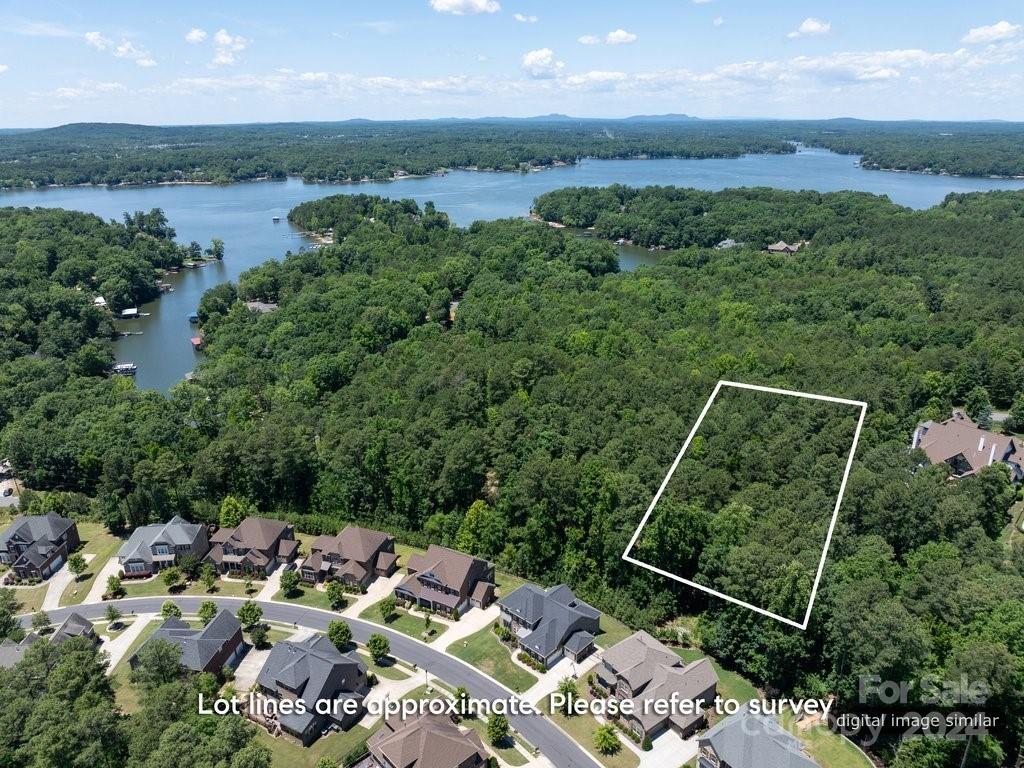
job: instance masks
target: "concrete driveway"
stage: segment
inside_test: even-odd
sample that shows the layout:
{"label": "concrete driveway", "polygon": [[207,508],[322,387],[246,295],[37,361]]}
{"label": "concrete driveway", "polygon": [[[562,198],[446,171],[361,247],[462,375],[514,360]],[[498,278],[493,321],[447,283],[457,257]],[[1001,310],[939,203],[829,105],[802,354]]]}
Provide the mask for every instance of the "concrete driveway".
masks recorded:
{"label": "concrete driveway", "polygon": [[[663,766],[680,764],[685,765],[697,755],[698,749],[697,739],[685,740],[673,731],[668,730],[652,740],[652,750],[645,752],[641,750],[639,754],[640,762],[640,768],[663,768]],[[619,739],[624,743],[632,744],[626,736]]]}
{"label": "concrete driveway", "polygon": [[[41,605],[42,611],[49,611],[59,607],[59,601],[66,588],[75,581],[75,575],[71,572],[66,562],[60,569],[47,580],[47,590]],[[83,554],[84,559],[88,563],[95,558],[95,554]]]}
{"label": "concrete driveway", "polygon": [[259,673],[271,652],[270,648],[259,650],[251,648],[235,669],[234,685],[239,694],[243,694],[249,691],[255,682]]}
{"label": "concrete driveway", "polygon": [[83,602],[86,603],[97,603],[102,601],[102,596],[106,589],[107,580],[111,576],[115,576],[121,570],[116,556],[113,556],[103,565]]}
{"label": "concrete driveway", "polygon": [[281,578],[286,568],[283,565],[278,567],[271,573],[255,598],[257,600],[266,601],[270,601],[273,597],[281,588]]}
{"label": "concrete driveway", "polygon": [[366,593],[360,596],[341,613],[344,617],[357,618],[362,611],[392,593],[394,589],[402,580],[406,574],[400,571],[387,578],[378,577],[369,586]]}
{"label": "concrete driveway", "polygon": [[[130,647],[150,622],[158,619],[159,615],[155,613],[140,613],[135,616],[130,626],[112,640],[103,643],[102,649],[110,655],[110,663],[107,674],[112,674],[116,666],[123,658]],[[60,610],[71,612],[71,608]],[[61,621],[67,616],[62,616]]]}
{"label": "concrete driveway", "polygon": [[566,677],[573,677],[580,680],[585,679],[587,673],[600,662],[600,652],[595,652],[581,662],[577,663],[567,658],[562,659],[540,677],[537,683],[530,687],[522,696],[528,701],[535,703],[553,693],[557,688],[559,682]]}
{"label": "concrete driveway", "polygon": [[458,621],[450,622],[447,630],[431,643],[432,647],[442,650],[446,649],[456,642],[461,640],[496,622],[500,615],[500,610],[496,603],[486,609],[472,608],[460,617]]}

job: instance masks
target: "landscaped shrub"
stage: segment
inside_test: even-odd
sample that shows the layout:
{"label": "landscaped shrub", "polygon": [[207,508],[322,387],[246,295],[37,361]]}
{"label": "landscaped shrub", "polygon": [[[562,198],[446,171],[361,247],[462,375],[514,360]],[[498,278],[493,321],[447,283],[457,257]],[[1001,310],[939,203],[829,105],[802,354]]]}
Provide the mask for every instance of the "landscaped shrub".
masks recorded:
{"label": "landscaped shrub", "polygon": [[517,655],[517,659],[528,666],[542,674],[546,672],[547,670],[546,666],[521,650]]}

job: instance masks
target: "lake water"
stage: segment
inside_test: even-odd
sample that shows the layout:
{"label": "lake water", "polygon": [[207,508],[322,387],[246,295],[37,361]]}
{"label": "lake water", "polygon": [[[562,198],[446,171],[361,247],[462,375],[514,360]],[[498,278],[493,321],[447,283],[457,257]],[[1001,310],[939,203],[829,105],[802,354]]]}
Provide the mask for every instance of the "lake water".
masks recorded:
{"label": "lake water", "polygon": [[[458,171],[439,176],[380,183],[348,184],[307,184],[297,179],[228,185],[173,185],[123,188],[85,187],[0,192],[0,205],[60,207],[91,212],[106,218],[120,219],[123,211],[163,208],[182,243],[195,239],[206,246],[214,236],[225,240],[225,261],[167,277],[176,290],[139,309],[149,316],[117,323],[122,330],[141,330],[143,334],[123,338],[116,343],[117,360],[138,363],[137,385],[166,390],[195,367],[202,354],[194,352],[189,341],[195,330],[186,320],[207,288],[235,278],[243,271],[308,243],[286,220],[287,212],[300,202],[338,193],[363,193],[433,202],[460,226],[479,220],[526,215],[534,198],[546,191],[567,186],[596,186],[619,182],[635,186],[658,184],[696,187],[713,190],[746,185],[825,191],[852,189],[887,195],[897,203],[919,209],[935,205],[949,193],[1024,187],[1024,181],[962,178],[863,170],[857,164],[858,157],[833,154],[825,150],[803,149],[794,155],[750,155],[735,159],[588,160],[576,165],[525,174]],[[656,262],[660,254],[629,247],[620,249],[620,262],[624,270]]]}

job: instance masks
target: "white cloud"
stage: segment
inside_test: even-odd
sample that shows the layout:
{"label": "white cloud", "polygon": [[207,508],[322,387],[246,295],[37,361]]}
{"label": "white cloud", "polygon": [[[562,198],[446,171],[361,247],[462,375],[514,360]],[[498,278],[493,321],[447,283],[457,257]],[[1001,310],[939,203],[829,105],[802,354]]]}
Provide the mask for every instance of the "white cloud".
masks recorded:
{"label": "white cloud", "polygon": [[235,64],[238,59],[238,55],[248,47],[250,41],[246,38],[239,35],[231,35],[227,30],[222,28],[215,33],[213,39],[215,50],[215,55],[212,62],[214,66]]}
{"label": "white cloud", "polygon": [[693,3],[698,5],[703,4],[707,4],[713,1],[711,0],[692,0]]}
{"label": "white cloud", "polygon": [[84,39],[86,44],[100,51],[109,51],[116,57],[133,61],[140,67],[148,68],[156,66],[156,62],[152,57],[148,50],[124,38],[118,45],[98,31],[85,32]]}
{"label": "white cloud", "polygon": [[126,91],[125,86],[118,82],[106,82],[82,81],[76,86],[68,86],[57,88],[52,94],[53,98],[61,100],[83,100],[96,98],[108,94]]}
{"label": "white cloud", "polygon": [[393,33],[399,26],[396,22],[388,20],[381,20],[377,21],[371,21],[357,22],[354,26],[358,28],[370,30],[378,34],[385,35]]}
{"label": "white cloud", "polygon": [[725,20],[722,16],[716,16],[712,21],[713,26],[718,27],[723,25]]}
{"label": "white cloud", "polygon": [[564,63],[556,59],[553,51],[548,48],[544,48],[529,51],[522,56],[522,67],[531,77],[541,79],[554,78],[564,67]]}
{"label": "white cloud", "polygon": [[9,66],[5,64],[0,64],[0,74],[7,72],[9,70]]}
{"label": "white cloud", "polygon": [[584,45],[596,45],[603,44],[613,45],[628,44],[634,42],[638,39],[637,35],[620,28],[610,32],[603,38],[593,35],[584,35],[577,38],[577,42]]}
{"label": "white cloud", "polygon": [[497,0],[430,0],[430,6],[439,13],[450,13],[454,15],[469,15],[485,13],[497,13],[501,7]]}
{"label": "white cloud", "polygon": [[329,74],[326,72],[304,72],[299,75],[299,80],[306,82],[327,82],[329,78]]}
{"label": "white cloud", "polygon": [[792,38],[797,38],[805,36],[812,36],[826,34],[831,31],[831,23],[812,17],[807,17],[796,30],[788,33],[787,37]]}
{"label": "white cloud", "polygon": [[1003,20],[991,25],[973,28],[962,38],[962,42],[970,44],[991,43],[1009,39],[1018,35],[1023,27],[1019,24],[1012,24],[1005,20]]}
{"label": "white cloud", "polygon": [[605,42],[610,45],[628,44],[636,41],[638,36],[623,29],[619,28],[609,33],[605,38]]}
{"label": "white cloud", "polygon": [[206,31],[200,28],[192,28],[185,36],[185,40],[189,43],[194,44],[198,44],[203,42],[207,39],[208,35]]}
{"label": "white cloud", "polygon": [[525,15],[521,13],[516,13],[512,16],[517,22],[526,23],[535,23],[540,19],[535,15]]}

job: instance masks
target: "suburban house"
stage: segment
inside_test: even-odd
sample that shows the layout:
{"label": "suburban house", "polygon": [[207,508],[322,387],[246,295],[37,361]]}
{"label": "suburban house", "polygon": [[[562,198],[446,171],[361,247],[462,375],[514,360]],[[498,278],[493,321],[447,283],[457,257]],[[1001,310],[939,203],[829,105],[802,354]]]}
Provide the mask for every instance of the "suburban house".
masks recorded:
{"label": "suburban house", "polygon": [[525,584],[498,601],[502,624],[512,631],[520,648],[548,668],[565,656],[579,662],[593,651],[595,638],[599,631],[600,612],[578,598],[569,587],[563,584],[544,590],[532,584]]}
{"label": "suburban house", "polygon": [[[245,649],[241,626],[237,619],[230,611],[222,610],[204,628],[194,628],[180,618],[169,616],[141,648],[158,639],[177,645],[181,650],[181,665],[192,671],[219,674],[224,667],[234,667],[244,654]],[[128,660],[133,669],[138,663],[138,652]]]}
{"label": "suburban house", "polygon": [[177,563],[185,556],[191,555],[201,560],[210,549],[205,525],[189,523],[176,515],[169,522],[136,528],[129,539],[118,551],[118,561],[126,577],[147,577]]}
{"label": "suburban house", "polygon": [[310,554],[300,567],[300,574],[304,581],[311,583],[337,579],[350,585],[364,588],[378,576],[389,577],[396,571],[398,557],[394,552],[395,541],[392,535],[352,525],[346,527],[336,536],[320,536],[310,546]]}
{"label": "suburban house", "polygon": [[776,243],[768,245],[766,250],[770,253],[793,254],[800,250],[803,246],[807,244],[807,241],[801,240],[793,244],[789,244],[782,240],[781,240]]}
{"label": "suburban house", "polygon": [[[77,637],[82,637],[86,638],[95,645],[99,643],[99,639],[94,630],[92,623],[77,613],[71,613],[65,621],[51,634],[46,639],[52,645],[59,645],[68,640]],[[0,668],[12,668],[23,658],[29,647],[45,638],[35,633],[29,633],[19,642],[15,642],[9,639],[4,639],[0,644]]]}
{"label": "suburban house", "polygon": [[633,714],[623,717],[623,723],[641,739],[653,738],[667,728],[688,739],[705,721],[704,713],[697,709],[684,714],[678,706],[674,712],[658,713],[653,705],[645,705],[647,701],[670,700],[675,693],[679,700],[704,701],[701,710],[710,707],[717,693],[718,677],[710,661],[705,657],[686,664],[676,653],[645,632],[638,631],[606,651],[601,663],[595,668],[596,680],[612,695],[620,699],[634,700]]}
{"label": "suburban house", "polygon": [[[280,699],[301,700],[305,705],[306,712],[290,712],[272,716],[267,724],[272,727],[274,720],[285,731],[301,741],[306,747],[332,726],[345,730],[357,722],[364,713],[363,701],[368,691],[367,670],[364,664],[352,655],[341,653],[326,636],[317,635],[302,641],[281,641],[274,645],[257,677],[257,684],[264,695]],[[329,706],[330,714],[316,712],[317,701],[339,702],[337,706]],[[345,709],[344,700],[355,701],[351,711]]]}
{"label": "suburban house", "polygon": [[947,463],[951,471],[950,477],[957,479],[974,475],[986,466],[999,462],[1009,465],[1013,482],[1020,482],[1024,477],[1024,447],[1013,437],[982,429],[961,410],[954,410],[951,418],[941,422],[927,421],[919,424],[914,433],[911,448],[923,450],[932,464]]}
{"label": "suburban house", "polygon": [[465,733],[445,715],[425,714],[414,719],[386,718],[381,726],[366,742],[374,768],[474,768],[488,764],[489,757],[478,734],[470,729]]}
{"label": "suburban house", "polygon": [[0,563],[8,565],[17,577],[23,579],[46,579],[62,567],[69,555],[81,544],[75,521],[52,513],[38,516],[19,516],[0,536]]}
{"label": "suburban house", "polygon": [[395,595],[398,600],[443,614],[460,615],[471,607],[487,607],[494,599],[494,565],[483,560],[451,549],[431,544],[426,553],[412,556],[409,561],[408,568],[409,575],[395,589]]}
{"label": "suburban house", "polygon": [[238,571],[267,575],[280,564],[291,562],[297,553],[298,543],[295,539],[293,526],[282,521],[247,516],[236,528],[221,528],[210,537],[211,546],[207,558],[221,574]]}
{"label": "suburban house", "polygon": [[818,764],[803,751],[802,743],[779,724],[773,717],[752,713],[745,707],[738,712],[720,721],[699,738],[699,759],[698,768],[819,768]]}

